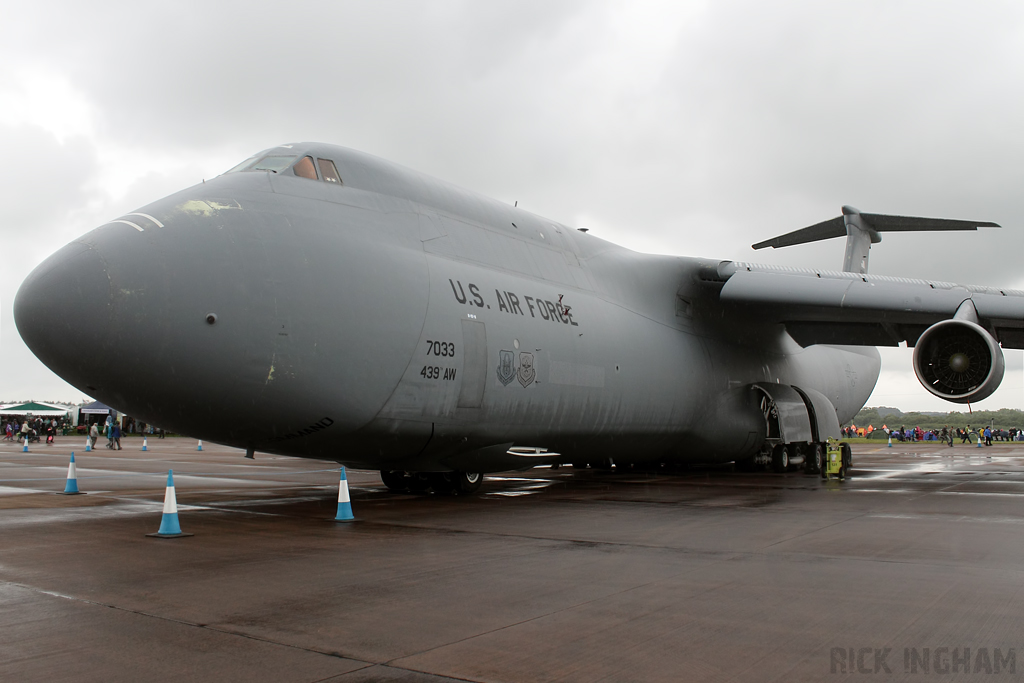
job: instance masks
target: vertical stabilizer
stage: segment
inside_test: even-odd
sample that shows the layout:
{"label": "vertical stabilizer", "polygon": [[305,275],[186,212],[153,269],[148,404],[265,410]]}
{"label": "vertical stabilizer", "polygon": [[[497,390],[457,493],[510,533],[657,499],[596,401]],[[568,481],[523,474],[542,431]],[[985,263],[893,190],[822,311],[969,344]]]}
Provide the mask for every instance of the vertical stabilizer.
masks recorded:
{"label": "vertical stabilizer", "polygon": [[864,274],[868,273],[868,261],[871,244],[881,242],[881,237],[877,231],[868,225],[861,215],[860,211],[850,206],[842,206],[843,219],[847,234],[846,248],[843,267],[843,271]]}

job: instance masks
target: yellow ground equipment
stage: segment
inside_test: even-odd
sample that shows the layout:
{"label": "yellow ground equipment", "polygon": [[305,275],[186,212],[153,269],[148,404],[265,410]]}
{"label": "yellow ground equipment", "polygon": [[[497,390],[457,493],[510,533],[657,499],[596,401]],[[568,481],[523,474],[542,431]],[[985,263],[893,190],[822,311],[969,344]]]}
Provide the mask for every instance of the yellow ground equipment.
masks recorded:
{"label": "yellow ground equipment", "polygon": [[827,442],[826,460],[825,465],[821,471],[821,478],[826,479],[837,477],[841,480],[845,479],[846,469],[842,451],[842,446],[838,440],[830,437]]}

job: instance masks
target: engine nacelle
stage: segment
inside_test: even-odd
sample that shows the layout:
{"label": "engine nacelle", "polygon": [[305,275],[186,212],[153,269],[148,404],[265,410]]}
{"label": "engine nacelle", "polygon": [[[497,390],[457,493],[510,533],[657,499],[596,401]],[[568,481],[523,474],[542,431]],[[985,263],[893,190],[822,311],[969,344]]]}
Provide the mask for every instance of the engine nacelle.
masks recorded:
{"label": "engine nacelle", "polygon": [[998,387],[1004,375],[1004,358],[997,341],[981,326],[968,320],[950,319],[932,325],[919,338],[913,354],[913,366],[918,379],[927,390],[938,397],[957,403],[979,401],[991,395]]}

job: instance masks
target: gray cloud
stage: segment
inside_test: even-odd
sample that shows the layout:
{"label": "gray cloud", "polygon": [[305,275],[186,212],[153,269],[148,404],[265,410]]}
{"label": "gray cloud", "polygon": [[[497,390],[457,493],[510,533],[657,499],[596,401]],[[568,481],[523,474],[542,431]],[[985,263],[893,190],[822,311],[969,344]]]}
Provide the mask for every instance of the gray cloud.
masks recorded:
{"label": "gray cloud", "polygon": [[[1024,8],[1009,2],[714,3],[466,2],[297,3],[287,7],[256,8],[250,3],[35,3],[14,9],[0,30],[0,55],[9,70],[54,74],[70,83],[93,114],[89,136],[63,140],[19,123],[0,130],[0,147],[9,163],[3,172],[1,241],[31,245],[9,274],[15,281],[77,231],[215,173],[259,149],[290,140],[319,139],[365,150],[565,222],[590,226],[601,236],[641,250],[838,268],[842,241],[755,253],[750,243],[837,215],[844,202],[870,211],[996,220],[1004,229],[952,235],[887,235],[871,256],[873,272],[1024,288],[1024,215],[1015,191],[1022,185]],[[4,354],[27,355],[13,332],[6,298],[0,316]],[[909,379],[909,366],[887,363],[884,382],[896,386]],[[31,393],[45,370],[15,377],[15,394]],[[987,402],[1021,402],[1024,392],[1010,377],[1016,394],[1001,391]],[[922,390],[902,406],[937,408]]]}
{"label": "gray cloud", "polygon": [[62,143],[44,129],[30,125],[8,126],[0,125],[0,144],[6,163],[0,165],[0,204],[3,208],[0,220],[5,241],[16,240],[23,249],[42,244],[43,255],[50,253],[62,244],[44,245],[61,236],[53,231],[53,226],[61,224],[71,212],[78,210],[90,201],[93,191],[87,185],[96,171],[96,152],[89,140],[74,138]]}

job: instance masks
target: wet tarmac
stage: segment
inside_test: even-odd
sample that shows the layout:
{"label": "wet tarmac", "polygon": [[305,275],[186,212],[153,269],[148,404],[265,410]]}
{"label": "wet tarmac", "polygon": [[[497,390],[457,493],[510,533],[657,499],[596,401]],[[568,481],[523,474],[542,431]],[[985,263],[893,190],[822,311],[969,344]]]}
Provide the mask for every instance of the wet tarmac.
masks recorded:
{"label": "wet tarmac", "polygon": [[[330,463],[261,455],[251,462],[237,450],[180,439],[150,440],[147,453],[130,437],[121,451],[82,452],[78,438],[47,445],[0,445],[0,681],[404,681],[593,681],[1018,680],[1024,670],[1024,446],[854,446],[854,477],[840,483],[802,474],[744,473],[718,467],[656,474],[541,469],[489,478],[480,496],[462,497],[387,493],[374,472],[348,472],[357,523],[335,524],[338,474]],[[159,527],[167,469],[174,469],[181,526],[194,537],[169,540],[146,537]],[[82,496],[61,496],[70,450],[75,450]]]}

